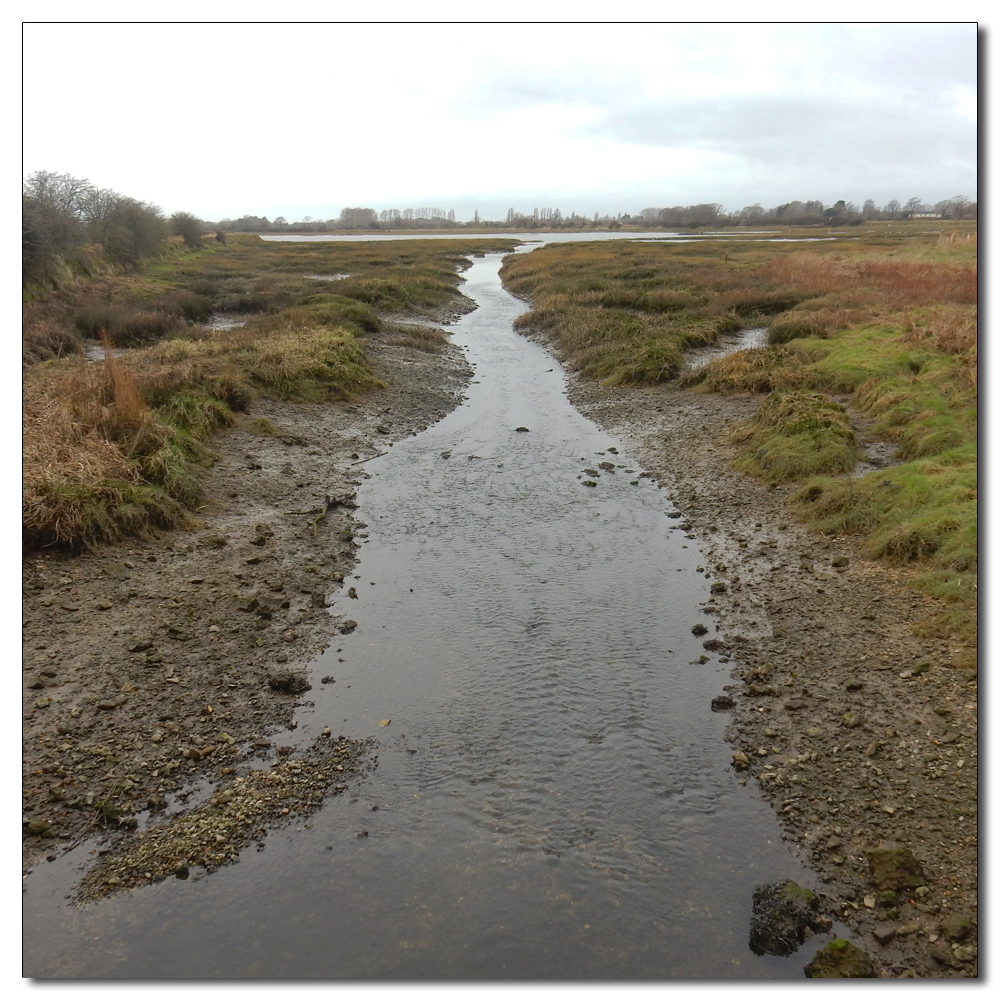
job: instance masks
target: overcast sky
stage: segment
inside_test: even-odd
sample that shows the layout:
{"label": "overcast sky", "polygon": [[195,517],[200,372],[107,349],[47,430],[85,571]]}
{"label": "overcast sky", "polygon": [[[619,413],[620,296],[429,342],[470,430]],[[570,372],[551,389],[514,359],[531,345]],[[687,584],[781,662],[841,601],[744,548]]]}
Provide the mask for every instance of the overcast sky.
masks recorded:
{"label": "overcast sky", "polygon": [[93,24],[27,23],[24,32],[24,173],[42,169],[67,173],[173,211],[186,210],[210,220],[245,215],[332,218],[345,206],[454,209],[459,219],[549,207],[591,215],[712,201],[732,211],[759,201],[765,208],[794,199],[857,202],[977,196],[977,41],[975,24],[689,25]]}

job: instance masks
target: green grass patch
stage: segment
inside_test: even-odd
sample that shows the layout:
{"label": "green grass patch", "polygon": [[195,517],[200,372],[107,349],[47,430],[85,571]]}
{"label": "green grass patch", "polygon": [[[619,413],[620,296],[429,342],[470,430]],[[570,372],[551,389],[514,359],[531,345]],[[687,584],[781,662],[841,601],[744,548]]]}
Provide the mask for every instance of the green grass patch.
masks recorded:
{"label": "green grass patch", "polygon": [[793,391],[769,393],[754,416],[734,429],[731,438],[740,446],[742,454],[735,464],[737,468],[769,482],[784,482],[822,473],[842,473],[851,470],[857,462],[861,450],[844,407],[823,394],[814,392]]}

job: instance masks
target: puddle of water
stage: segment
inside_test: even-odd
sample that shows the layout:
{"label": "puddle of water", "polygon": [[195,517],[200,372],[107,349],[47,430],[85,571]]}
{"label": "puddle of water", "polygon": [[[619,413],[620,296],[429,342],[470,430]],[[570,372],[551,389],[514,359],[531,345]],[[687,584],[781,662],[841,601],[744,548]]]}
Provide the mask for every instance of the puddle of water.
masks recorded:
{"label": "puddle of water", "polygon": [[246,316],[238,314],[224,313],[217,312],[212,314],[208,322],[199,325],[202,329],[220,330],[224,330],[241,327],[245,325],[247,321]]}
{"label": "puddle of water", "polygon": [[718,358],[726,356],[744,350],[763,347],[767,345],[767,327],[761,328],[750,328],[741,330],[734,334],[720,336],[716,345],[698,349],[687,352],[686,357],[687,362],[691,368],[699,368]]}
{"label": "puddle of water", "polygon": [[[88,362],[104,361],[106,357],[104,345],[97,341],[84,341],[84,356]],[[123,348],[112,348],[111,353],[113,357],[121,357],[126,353],[127,349]]]}
{"label": "puddle of water", "polygon": [[299,711],[297,738],[312,740],[326,724],[336,733],[381,739],[377,769],[299,827],[271,834],[265,850],[207,878],[166,882],[77,911],[64,901],[79,853],[38,868],[25,894],[25,971],[32,977],[356,979],[797,979],[819,940],[789,959],[753,956],[747,944],[753,887],[788,876],[809,885],[810,876],[787,851],[769,806],[737,782],[723,737],[727,718],[709,710],[730,674],[691,633],[707,594],[698,551],[669,517],[671,501],[611,439],[567,404],[562,371],[542,347],[513,333],[511,322],[525,307],[499,285],[500,255],[489,255],[465,272],[465,290],[481,307],[451,328],[478,372],[464,403],[441,422],[368,464],[357,513],[368,525],[355,578],[357,600],[341,594],[336,605],[359,623],[314,664],[313,704]]}

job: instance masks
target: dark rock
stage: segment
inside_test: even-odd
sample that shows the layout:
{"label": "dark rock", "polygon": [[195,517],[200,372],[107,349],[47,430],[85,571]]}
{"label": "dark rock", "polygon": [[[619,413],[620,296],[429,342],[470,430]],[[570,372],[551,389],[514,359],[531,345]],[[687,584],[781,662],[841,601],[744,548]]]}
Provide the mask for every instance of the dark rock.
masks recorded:
{"label": "dark rock", "polygon": [[691,630],[692,634],[699,637],[708,633],[708,629],[704,624],[699,623],[692,627]]}
{"label": "dark rock", "polygon": [[152,642],[144,640],[136,640],[127,645],[128,651],[134,653],[139,652],[143,652],[150,649],[152,646]]}
{"label": "dark rock", "polygon": [[298,694],[311,689],[311,685],[303,675],[286,668],[275,668],[268,672],[268,685],[272,690],[292,694]]}
{"label": "dark rock", "polygon": [[733,698],[727,695],[721,695],[712,699],[711,704],[712,711],[720,712],[728,710],[733,708],[735,704]]}
{"label": "dark rock", "polygon": [[380,424],[376,426],[377,433],[383,434],[387,435],[391,433],[390,429],[385,425]]}
{"label": "dark rock", "polygon": [[870,867],[872,883],[880,889],[909,889],[924,885],[926,880],[920,863],[909,848],[868,849],[865,853]]}
{"label": "dark rock", "polygon": [[789,711],[797,711],[809,707],[810,702],[808,700],[800,698],[792,698],[784,702],[784,707]]}
{"label": "dark rock", "polygon": [[844,939],[838,938],[816,953],[811,962],[806,965],[804,970],[806,978],[876,978],[875,966],[871,955]]}
{"label": "dark rock", "polygon": [[515,429],[518,433],[529,432],[529,428],[528,428],[524,426],[520,426]]}
{"label": "dark rock", "polygon": [[722,582],[716,582],[711,585],[710,590],[711,594],[721,594],[727,592],[727,585]]}
{"label": "dark rock", "polygon": [[831,565],[836,568],[841,568],[846,567],[849,563],[849,558],[842,556],[838,556],[831,560]]}
{"label": "dark rock", "polygon": [[841,724],[847,728],[857,728],[861,723],[861,717],[859,713],[850,711],[841,716]]}
{"label": "dark rock", "polygon": [[357,622],[349,619],[342,622],[339,626],[339,631],[343,634],[347,634],[354,631],[357,627]]}
{"label": "dark rock", "polygon": [[778,883],[758,886],[754,892],[750,927],[749,948],[757,955],[769,954],[783,956],[791,955],[803,942],[806,929],[825,930],[830,924],[818,914],[819,900],[816,894],[789,879]]}
{"label": "dark rock", "polygon": [[934,943],[929,946],[928,951],[929,956],[942,966],[950,966],[955,965],[953,956],[949,950],[940,943]]}
{"label": "dark rock", "polygon": [[711,652],[715,652],[724,650],[725,646],[719,639],[712,638],[703,642],[703,648]]}
{"label": "dark rock", "polygon": [[155,793],[149,795],[147,802],[147,807],[152,811],[159,811],[164,810],[167,806],[167,801],[162,795]]}
{"label": "dark rock", "polygon": [[876,923],[872,932],[874,937],[878,943],[884,946],[889,944],[895,939],[897,931],[895,925],[888,923]]}
{"label": "dark rock", "polygon": [[965,941],[972,930],[972,922],[968,917],[958,914],[950,914],[942,920],[940,925],[941,931],[948,940],[954,942],[959,943]]}

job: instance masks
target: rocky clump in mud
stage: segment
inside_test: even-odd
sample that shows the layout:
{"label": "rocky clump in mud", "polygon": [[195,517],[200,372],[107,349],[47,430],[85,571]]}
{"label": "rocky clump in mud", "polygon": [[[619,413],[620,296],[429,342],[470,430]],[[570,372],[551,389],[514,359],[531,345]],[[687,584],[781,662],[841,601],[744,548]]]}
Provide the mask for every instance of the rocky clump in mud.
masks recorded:
{"label": "rocky clump in mud", "polygon": [[174,877],[187,878],[192,868],[200,867],[208,872],[235,861],[249,842],[266,837],[267,830],[304,816],[320,808],[327,794],[344,792],[350,779],[357,776],[374,741],[331,739],[328,734],[298,756],[291,747],[279,747],[279,759],[271,768],[250,770],[218,785],[210,801],[135,835],[122,848],[100,859],[87,874],[76,893],[78,902],[94,901],[114,893]]}
{"label": "rocky clump in mud", "polygon": [[877,978],[874,960],[867,952],[844,939],[838,938],[822,948],[804,968],[806,978]]}
{"label": "rocky clump in mud", "polygon": [[829,930],[832,925],[830,920],[819,913],[819,896],[791,880],[777,883],[759,886],[754,890],[749,941],[749,948],[757,955],[770,954],[780,956],[790,956],[804,941],[807,932],[817,932]]}

